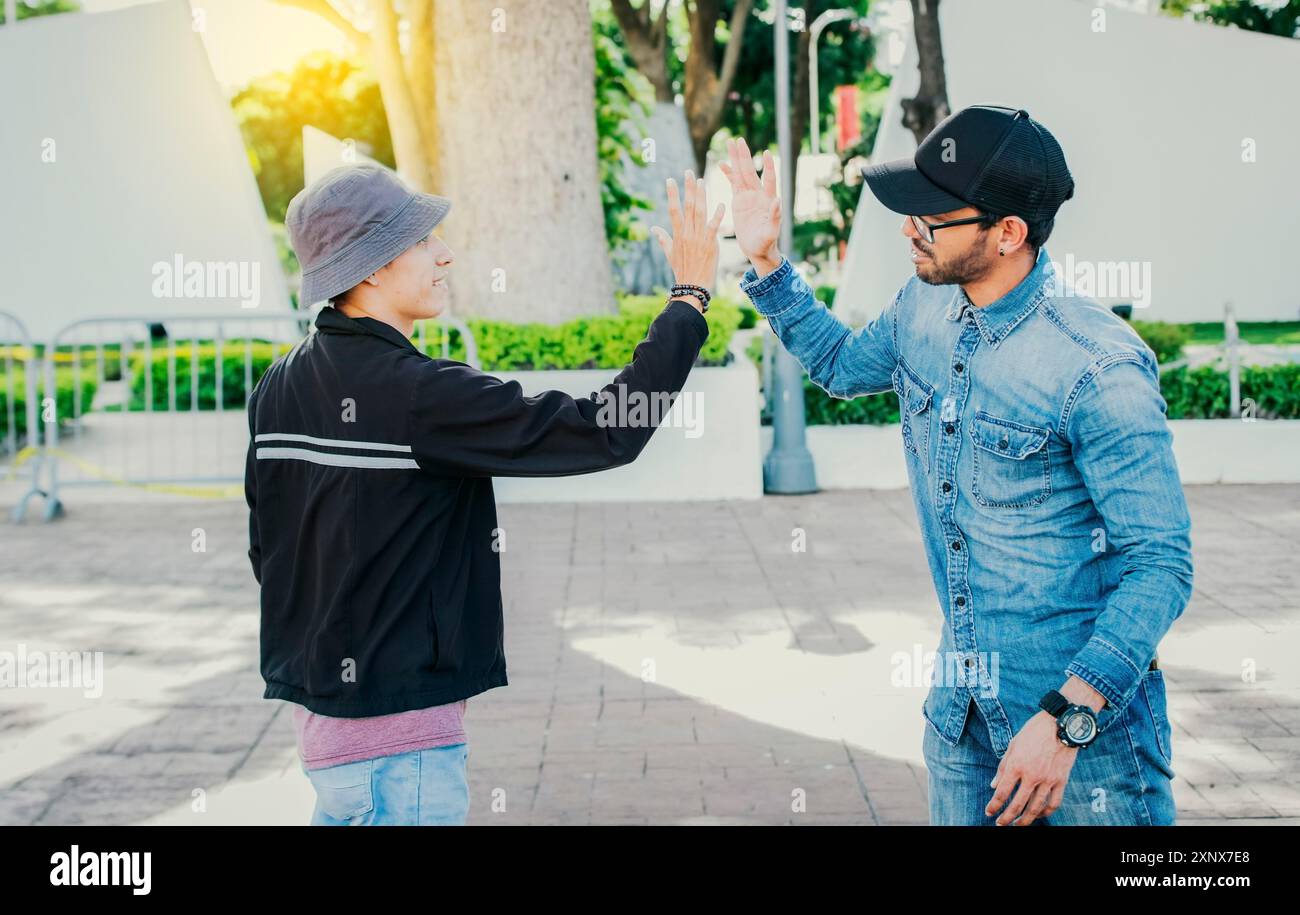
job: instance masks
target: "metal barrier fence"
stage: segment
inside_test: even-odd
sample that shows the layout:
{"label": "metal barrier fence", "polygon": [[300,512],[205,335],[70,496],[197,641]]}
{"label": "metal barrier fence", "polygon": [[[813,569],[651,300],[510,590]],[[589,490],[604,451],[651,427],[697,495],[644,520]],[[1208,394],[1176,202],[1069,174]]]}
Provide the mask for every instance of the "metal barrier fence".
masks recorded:
{"label": "metal barrier fence", "polygon": [[1194,369],[1210,365],[1225,364],[1229,375],[1229,417],[1241,418],[1245,408],[1247,418],[1252,418],[1257,405],[1251,398],[1241,399],[1241,369],[1243,362],[1243,348],[1248,351],[1252,345],[1242,340],[1232,303],[1224,303],[1224,343],[1202,347],[1196,355],[1161,364],[1158,369],[1161,374],[1184,367]]}
{"label": "metal barrier fence", "polygon": [[[264,315],[197,314],[91,318],[70,323],[54,334],[41,353],[33,348],[20,322],[0,313],[14,328],[0,322],[0,331],[16,337],[19,345],[6,347],[5,366],[22,365],[28,434],[21,452],[16,445],[22,426],[9,420],[10,453],[16,455],[11,475],[21,468],[31,484],[12,513],[14,521],[23,521],[31,495],[45,495],[44,519],[51,520],[62,514],[61,491],[68,486],[120,486],[191,496],[229,497],[241,492],[248,433],[246,410],[249,395],[265,369],[309,332],[310,315],[289,313]],[[418,323],[414,343],[423,352],[451,357],[451,329],[460,333],[466,363],[478,367],[477,345],[468,326],[457,318]],[[39,377],[45,394],[38,413],[35,392]],[[16,384],[15,372],[7,371],[7,384]],[[7,410],[13,412],[14,397],[7,397]]]}
{"label": "metal barrier fence", "polygon": [[30,498],[39,493],[43,452],[36,445],[40,432],[40,412],[37,388],[37,374],[32,368],[37,353],[24,324],[16,316],[0,311],[0,345],[3,349],[3,380],[0,384],[0,395],[3,399],[4,436],[0,451],[12,463],[6,476],[26,486],[12,512],[13,521],[22,521]]}
{"label": "metal barrier fence", "polygon": [[[0,457],[8,457],[9,466],[0,479],[19,483],[20,494],[10,516],[21,523],[34,496],[45,495],[44,516],[48,521],[62,514],[62,487],[116,485],[183,494],[225,496],[242,490],[243,461],[247,444],[246,405],[253,386],[268,364],[308,333],[309,315],[292,313],[233,316],[229,314],[94,318],[73,322],[56,332],[44,348],[35,347],[21,319],[0,311],[0,398],[3,402]],[[1230,379],[1230,415],[1253,414],[1254,404],[1241,398],[1240,379],[1245,348],[1230,304],[1224,314],[1224,343],[1201,348],[1197,356],[1160,364],[1160,371],[1225,363]],[[467,364],[479,367],[476,342],[468,326],[457,318],[418,323],[415,344],[426,354],[432,345],[445,359],[451,355],[451,329],[460,332]]]}

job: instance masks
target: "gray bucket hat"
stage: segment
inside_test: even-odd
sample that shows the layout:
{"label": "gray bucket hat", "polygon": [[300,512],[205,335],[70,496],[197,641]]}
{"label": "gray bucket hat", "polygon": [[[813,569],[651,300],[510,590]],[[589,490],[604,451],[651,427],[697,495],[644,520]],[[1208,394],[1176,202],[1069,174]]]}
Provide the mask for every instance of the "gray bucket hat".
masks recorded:
{"label": "gray bucket hat", "polygon": [[299,303],[304,308],[348,291],[426,236],[449,213],[450,201],[443,197],[410,190],[393,171],[369,163],[335,167],[298,193],[289,204],[285,221],[289,239],[303,269]]}

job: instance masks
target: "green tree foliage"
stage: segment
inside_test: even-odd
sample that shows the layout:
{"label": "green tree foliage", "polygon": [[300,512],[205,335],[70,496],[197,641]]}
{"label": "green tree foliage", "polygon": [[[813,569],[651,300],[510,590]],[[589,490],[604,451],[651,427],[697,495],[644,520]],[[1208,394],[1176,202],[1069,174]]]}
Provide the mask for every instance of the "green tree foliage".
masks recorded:
{"label": "green tree foliage", "polygon": [[303,186],[302,128],[308,124],[341,139],[355,140],[359,151],[392,168],[395,164],[387,121],[377,82],[359,62],[322,51],[305,56],[291,71],[272,73],[255,79],[231,99],[268,216],[282,223],[289,201]]}
{"label": "green tree foliage", "polygon": [[1203,0],[1162,0],[1162,11],[1177,16],[1191,15],[1198,20],[1289,38],[1300,37],[1300,0],[1261,3],[1248,0],[1214,0],[1210,3]]}
{"label": "green tree foliage", "polygon": [[840,179],[831,183],[827,187],[833,201],[834,215],[823,219],[810,220],[794,225],[794,247],[805,259],[814,260],[826,257],[833,248],[841,242],[847,242],[854,222],[857,206],[862,196],[862,185],[860,175],[854,173],[854,162],[868,157],[871,153],[879,127],[890,79],[877,71],[870,71],[859,82],[863,134],[858,142],[839,152],[840,164]]}
{"label": "green tree foliage", "polygon": [[[845,184],[845,166],[856,157],[869,156],[880,124],[890,79],[872,67],[875,49],[872,37],[845,21],[825,27],[818,44],[818,115],[823,136],[835,134],[834,93],[838,85],[854,85],[859,89],[858,106],[861,136],[859,142],[841,152],[841,179],[828,187],[836,214],[827,218],[797,223],[794,230],[794,246],[803,259],[820,260],[850,233],[862,186],[856,178]],[[758,150],[775,145],[777,138],[773,107],[775,63],[769,25],[765,24],[746,39],[731,99],[724,114],[724,128],[733,135],[745,137],[751,149]],[[852,8],[864,17],[869,7],[869,0],[853,0],[841,3],[828,0],[793,0],[791,10],[803,9],[804,29],[810,28],[817,16],[829,9]],[[791,96],[792,112],[797,105],[807,108],[806,85],[795,79],[796,60],[805,36],[794,30],[790,36],[792,91],[805,93]],[[808,111],[804,119],[791,126],[802,134],[792,137],[798,149],[810,152],[808,123],[813,114]]]}
{"label": "green tree foliage", "polygon": [[1191,340],[1192,331],[1190,325],[1161,322],[1152,322],[1133,319],[1130,324],[1143,340],[1152,350],[1158,362],[1162,364],[1176,361],[1182,357],[1184,346]]}
{"label": "green tree foliage", "polygon": [[[291,71],[270,73],[251,82],[231,100],[267,214],[273,221],[282,222],[290,199],[303,187],[302,127],[309,124],[341,139],[353,139],[363,153],[393,168],[395,164],[387,120],[378,85],[367,68],[358,61],[320,51],[303,58]],[[650,202],[629,193],[621,185],[621,155],[641,161],[625,126],[647,116],[649,89],[641,84],[622,47],[612,37],[618,29],[610,16],[593,18],[596,72],[596,115],[600,172],[607,241],[612,245],[634,237],[633,211],[648,208]]]}
{"label": "green tree foliage", "polygon": [[[775,61],[770,23],[752,22],[743,46],[737,75],[724,115],[724,127],[734,136],[744,136],[752,150],[764,149],[776,144],[776,126],[773,107],[775,96]],[[874,85],[871,66],[874,55],[874,43],[869,35],[852,27],[847,21],[825,27],[818,44],[819,109],[823,134],[834,129],[834,110],[832,98],[836,86],[867,82],[864,88]],[[809,28],[818,15],[829,9],[850,8],[865,17],[869,0],[846,0],[840,3],[829,0],[791,0],[790,10],[803,10],[804,29]],[[789,38],[792,93],[797,92],[795,77],[796,59],[803,36],[799,31],[791,31]],[[792,137],[799,150],[808,146],[808,132],[806,128],[801,136]],[[806,99],[792,95],[791,106],[806,104]],[[864,120],[864,132],[872,125]],[[731,2],[724,4],[729,15]],[[763,8],[763,15],[771,15]]]}
{"label": "green tree foliage", "polygon": [[620,40],[617,23],[607,7],[593,11],[593,41],[595,53],[595,84],[598,163],[607,243],[612,252],[626,242],[644,240],[645,231],[634,226],[635,211],[652,209],[652,202],[628,191],[623,185],[624,163],[644,164],[634,137],[628,130],[628,124],[635,125],[643,131],[651,109],[653,93],[647,81],[636,72],[634,65]]}
{"label": "green tree foliage", "polygon": [[[82,9],[80,3],[75,0],[38,0],[34,3],[29,0],[16,0],[16,17],[17,21],[43,16],[69,12],[78,12]],[[5,23],[5,11],[3,2],[0,2],[0,24]]]}

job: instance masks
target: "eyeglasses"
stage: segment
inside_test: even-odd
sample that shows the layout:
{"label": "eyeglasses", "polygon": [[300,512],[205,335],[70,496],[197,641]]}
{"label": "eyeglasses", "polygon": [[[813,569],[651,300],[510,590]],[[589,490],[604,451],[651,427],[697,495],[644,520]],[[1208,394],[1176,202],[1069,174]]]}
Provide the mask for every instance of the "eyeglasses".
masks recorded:
{"label": "eyeglasses", "polygon": [[982,222],[994,223],[1000,218],[988,213],[935,224],[926,223],[920,216],[913,216],[909,217],[921,238],[928,243],[934,243],[934,232],[939,229]]}

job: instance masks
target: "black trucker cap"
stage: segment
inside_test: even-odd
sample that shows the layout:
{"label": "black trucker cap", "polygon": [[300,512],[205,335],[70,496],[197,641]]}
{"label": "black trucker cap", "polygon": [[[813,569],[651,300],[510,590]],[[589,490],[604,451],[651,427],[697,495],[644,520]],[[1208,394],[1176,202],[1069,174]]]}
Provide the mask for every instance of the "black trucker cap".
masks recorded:
{"label": "black trucker cap", "polygon": [[1073,196],[1074,184],[1060,146],[1050,132],[1023,110],[979,104],[948,115],[921,143],[912,159],[901,159],[864,167],[861,174],[876,197],[889,209],[903,215],[923,216],[949,212],[968,206],[1000,215],[1016,215],[1031,223],[1054,217],[1061,203]]}

